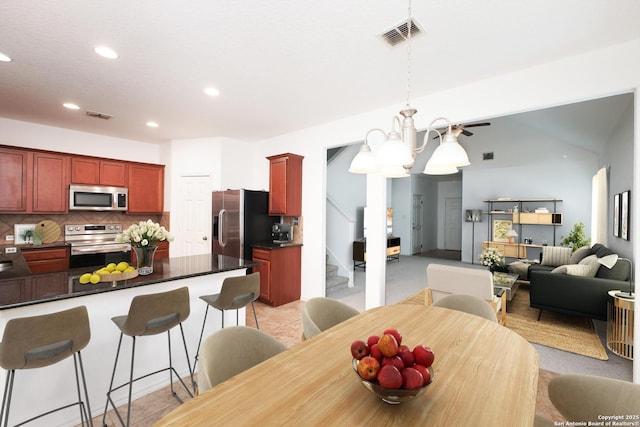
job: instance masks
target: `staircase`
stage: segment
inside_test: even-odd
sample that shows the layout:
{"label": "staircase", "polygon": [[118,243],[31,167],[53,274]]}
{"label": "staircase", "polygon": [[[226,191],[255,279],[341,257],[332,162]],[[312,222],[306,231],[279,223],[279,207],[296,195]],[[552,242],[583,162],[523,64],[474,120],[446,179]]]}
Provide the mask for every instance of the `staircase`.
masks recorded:
{"label": "staircase", "polygon": [[337,275],[338,266],[330,264],[326,263],[326,296],[333,292],[346,288],[348,285],[348,278]]}

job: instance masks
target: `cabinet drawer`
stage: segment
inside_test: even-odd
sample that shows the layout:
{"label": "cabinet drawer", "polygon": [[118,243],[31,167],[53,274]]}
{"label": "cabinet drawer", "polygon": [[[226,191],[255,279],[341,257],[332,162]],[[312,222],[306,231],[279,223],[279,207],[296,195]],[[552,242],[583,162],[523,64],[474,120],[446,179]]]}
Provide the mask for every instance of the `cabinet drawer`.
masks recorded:
{"label": "cabinet drawer", "polygon": [[27,262],[40,260],[63,259],[67,257],[67,248],[51,248],[49,249],[36,249],[22,250],[22,254]]}
{"label": "cabinet drawer", "polygon": [[269,250],[253,248],[253,258],[266,260],[270,260],[271,258],[271,251]]}
{"label": "cabinet drawer", "polygon": [[396,247],[391,247],[387,248],[387,256],[395,255],[400,253],[400,247],[398,246],[394,246]]}

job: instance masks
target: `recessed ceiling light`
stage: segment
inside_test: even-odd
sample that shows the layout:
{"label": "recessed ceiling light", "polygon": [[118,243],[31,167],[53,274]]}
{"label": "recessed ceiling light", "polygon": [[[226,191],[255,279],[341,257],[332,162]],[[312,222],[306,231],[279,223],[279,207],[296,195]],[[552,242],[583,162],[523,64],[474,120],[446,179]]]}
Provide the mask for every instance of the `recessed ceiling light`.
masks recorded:
{"label": "recessed ceiling light", "polygon": [[1,52],[0,53],[0,62],[10,62],[13,60],[8,56],[6,55]]}
{"label": "recessed ceiling light", "polygon": [[151,121],[150,121],[145,124],[149,127],[156,128],[159,126],[158,123]]}
{"label": "recessed ceiling light", "polygon": [[68,109],[77,110],[81,108],[77,105],[73,103],[64,103],[63,106]]}
{"label": "recessed ceiling light", "polygon": [[204,89],[204,91],[205,93],[210,96],[217,96],[220,94],[219,90],[213,87],[208,87]]}
{"label": "recessed ceiling light", "polygon": [[94,48],[94,51],[101,56],[102,56],[109,59],[117,59],[118,55],[115,51],[108,47],[104,46],[98,46]]}

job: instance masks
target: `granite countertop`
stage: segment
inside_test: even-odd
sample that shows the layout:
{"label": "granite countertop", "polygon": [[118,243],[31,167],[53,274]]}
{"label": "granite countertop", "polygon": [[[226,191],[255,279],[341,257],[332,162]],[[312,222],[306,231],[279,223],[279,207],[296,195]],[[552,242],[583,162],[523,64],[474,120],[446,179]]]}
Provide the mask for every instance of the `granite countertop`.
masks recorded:
{"label": "granite countertop", "polygon": [[[259,264],[251,261],[220,255],[205,254],[157,260],[154,261],[154,271],[151,275],[138,276],[133,279],[110,282],[101,282],[97,284],[79,284],[79,278],[82,274],[96,270],[102,266],[72,269],[64,272],[36,274],[31,274],[28,268],[26,272],[7,278],[3,275],[0,281],[0,310],[70,298],[83,296],[129,288],[149,285],[199,276],[259,266]],[[7,286],[12,290],[19,285],[19,279],[25,278],[23,286],[30,286],[30,281],[25,279],[34,279],[43,278],[48,281],[47,276],[57,281],[61,284],[57,292],[48,292],[45,296],[33,298],[29,297],[22,298],[18,301],[6,299],[10,292],[3,292],[2,287]],[[12,255],[9,259],[24,258],[19,254],[3,254],[3,256]]]}
{"label": "granite countertop", "polygon": [[271,242],[264,242],[256,243],[252,244],[252,247],[256,248],[269,249],[276,249],[294,247],[299,247],[303,246],[302,243],[288,242],[290,243],[276,243],[269,241]]}

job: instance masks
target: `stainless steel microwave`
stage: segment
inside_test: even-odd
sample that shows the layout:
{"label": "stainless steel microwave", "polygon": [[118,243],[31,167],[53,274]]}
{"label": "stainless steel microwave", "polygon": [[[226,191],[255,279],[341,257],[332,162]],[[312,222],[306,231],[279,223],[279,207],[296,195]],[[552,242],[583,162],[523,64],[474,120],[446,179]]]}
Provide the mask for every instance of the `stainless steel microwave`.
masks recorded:
{"label": "stainless steel microwave", "polygon": [[113,211],[126,211],[128,207],[128,189],[123,187],[99,186],[77,185],[71,185],[69,195],[69,210]]}

